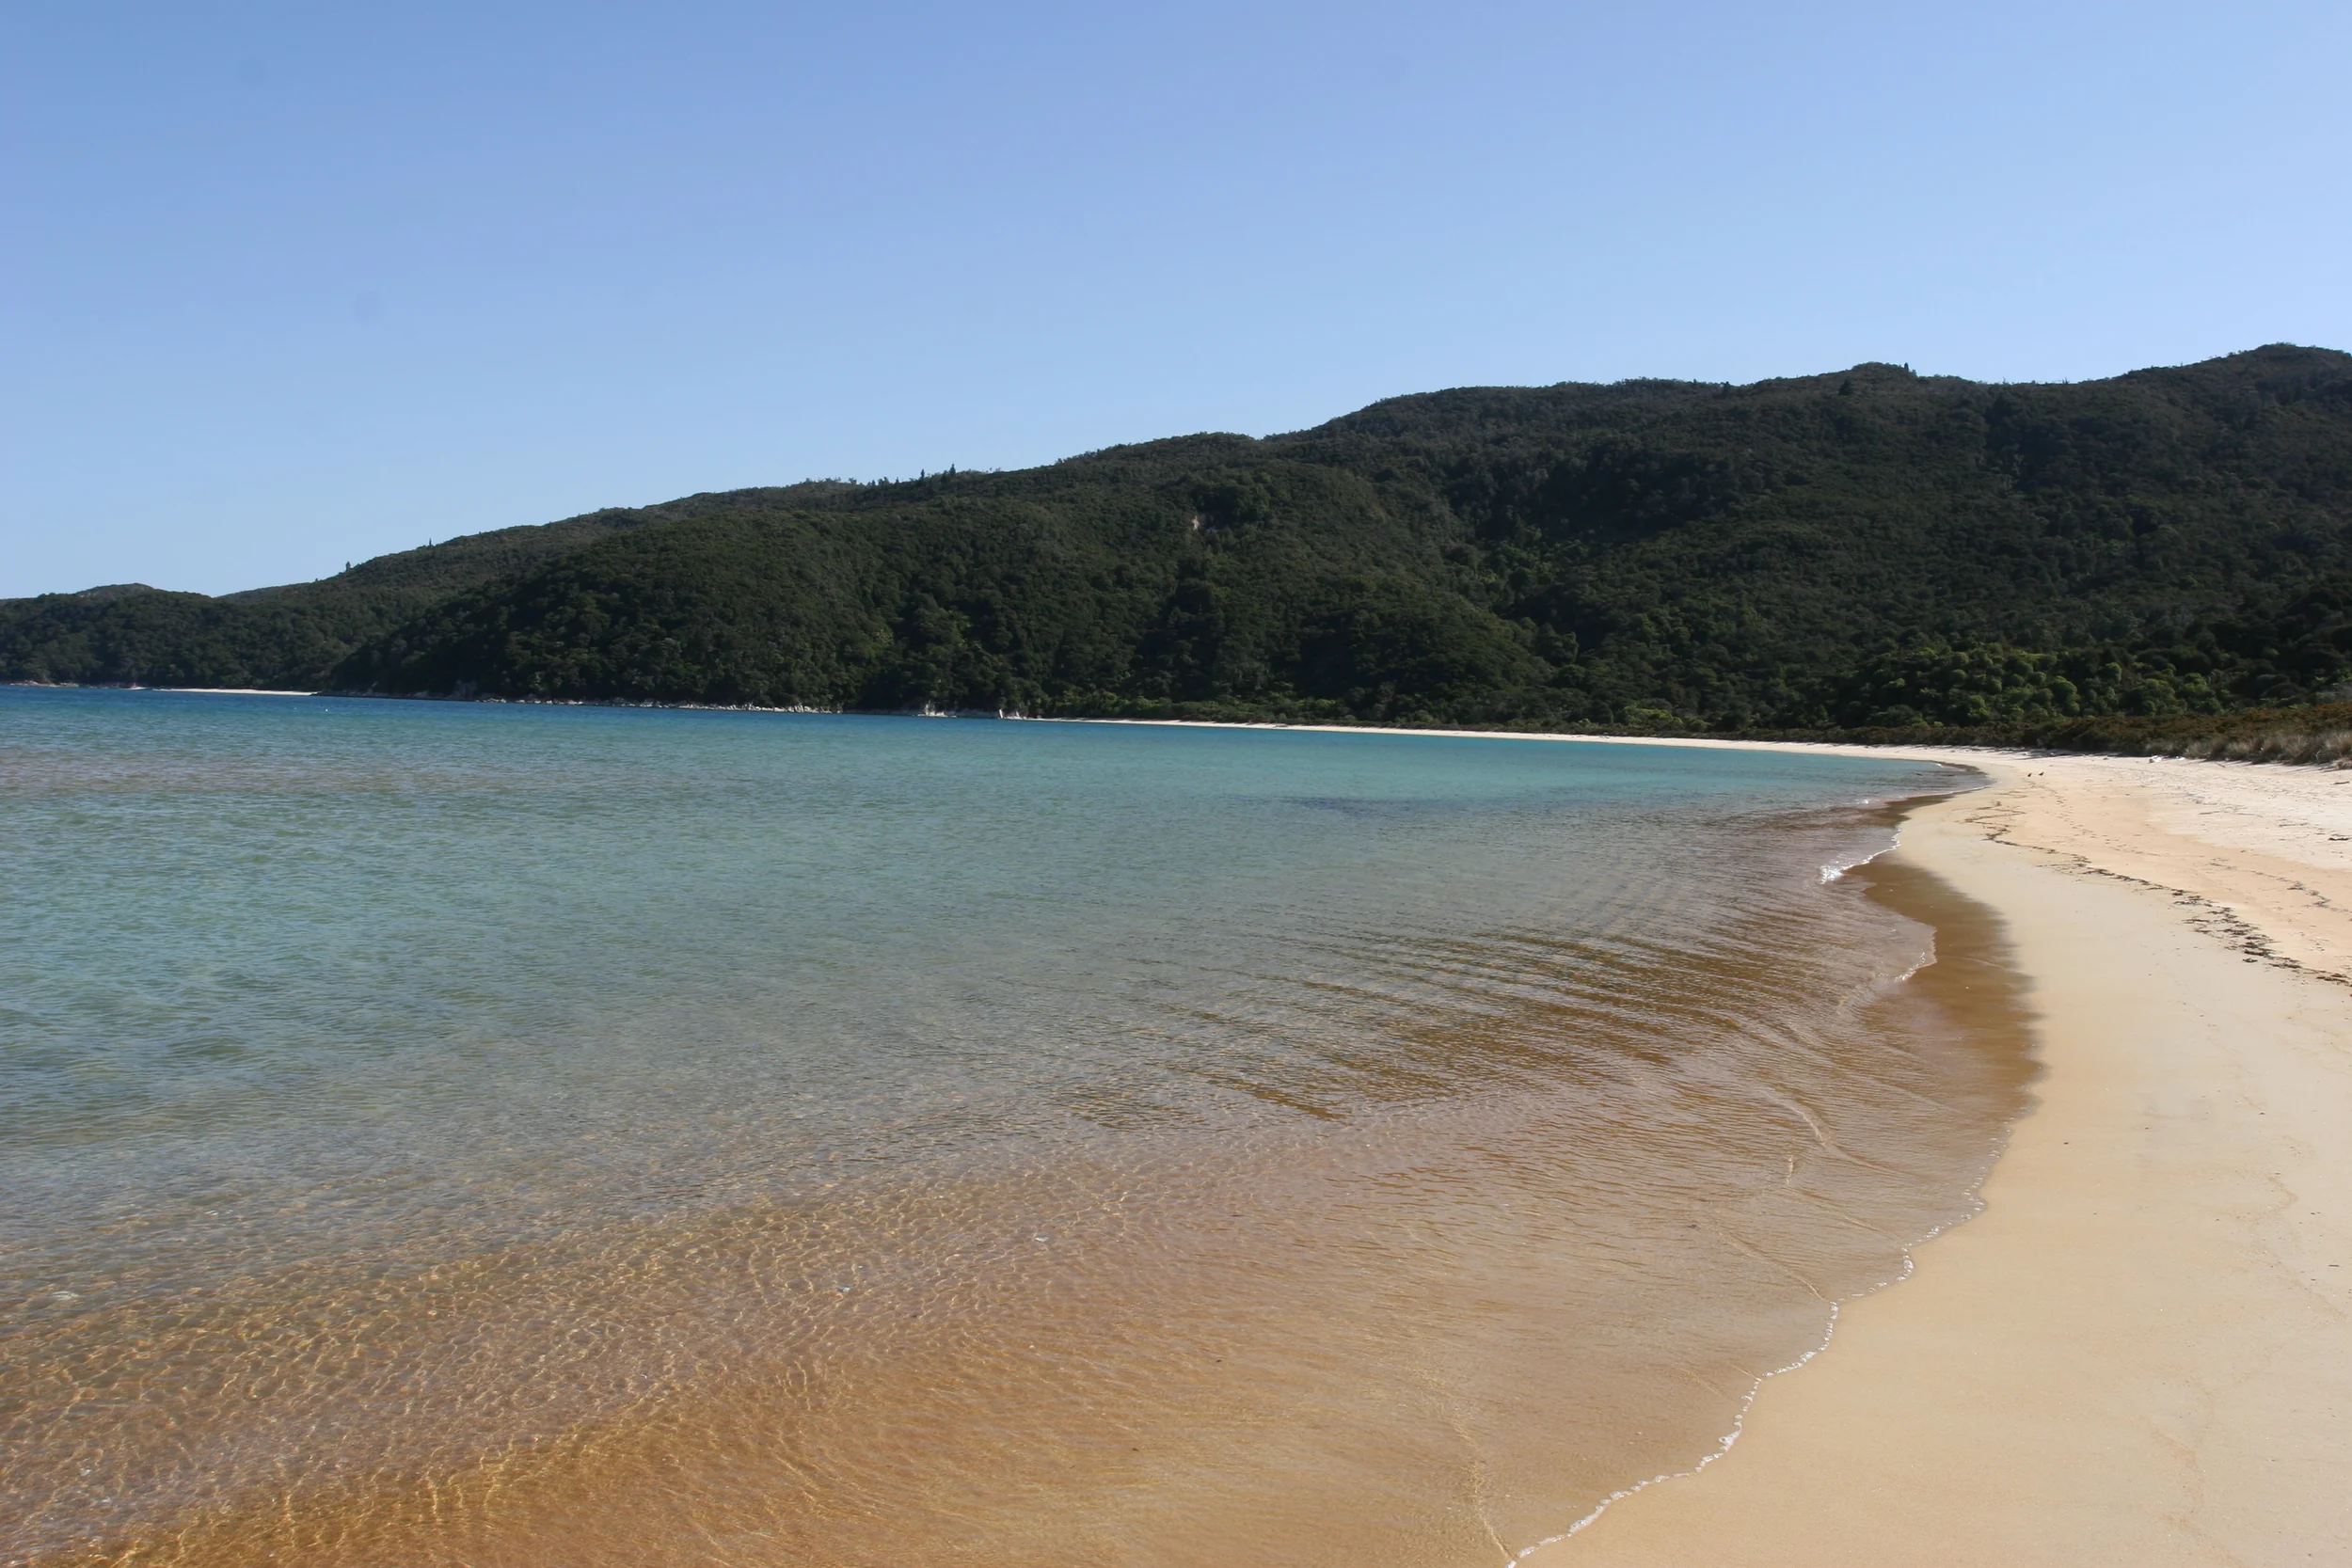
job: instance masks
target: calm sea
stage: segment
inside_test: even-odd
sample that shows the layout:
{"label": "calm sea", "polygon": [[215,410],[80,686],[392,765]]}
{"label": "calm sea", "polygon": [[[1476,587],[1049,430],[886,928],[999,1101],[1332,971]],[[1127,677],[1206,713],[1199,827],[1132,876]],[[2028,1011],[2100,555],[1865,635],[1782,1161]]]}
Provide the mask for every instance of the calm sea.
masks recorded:
{"label": "calm sea", "polygon": [[1896,863],[1835,876],[1892,842],[1897,802],[1973,781],[1916,763],[1431,736],[0,689],[0,1560],[8,1563],[1330,1565],[1484,1565],[1566,1528],[1616,1489],[1695,1464],[1731,1429],[1755,1378],[1819,1344],[1834,1301],[1899,1275],[1905,1244],[1959,1217],[2024,1089],[2019,1009],[1990,920]]}

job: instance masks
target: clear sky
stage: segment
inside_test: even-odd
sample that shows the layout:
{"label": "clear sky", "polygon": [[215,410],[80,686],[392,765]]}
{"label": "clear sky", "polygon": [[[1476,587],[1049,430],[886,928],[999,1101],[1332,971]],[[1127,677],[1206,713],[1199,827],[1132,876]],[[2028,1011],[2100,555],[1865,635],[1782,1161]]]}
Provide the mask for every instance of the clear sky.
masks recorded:
{"label": "clear sky", "polygon": [[131,580],[208,592],[310,578],[429,539],[737,485],[1032,464],[1104,445],[1212,428],[1263,434],[1310,425],[1383,396],[1448,386],[1662,376],[1743,381],[1883,359],[1985,379],[2084,379],[2284,340],[2352,349],[2352,6],[2334,4],[462,4],[230,5],[8,0],[0,29],[0,596]]}

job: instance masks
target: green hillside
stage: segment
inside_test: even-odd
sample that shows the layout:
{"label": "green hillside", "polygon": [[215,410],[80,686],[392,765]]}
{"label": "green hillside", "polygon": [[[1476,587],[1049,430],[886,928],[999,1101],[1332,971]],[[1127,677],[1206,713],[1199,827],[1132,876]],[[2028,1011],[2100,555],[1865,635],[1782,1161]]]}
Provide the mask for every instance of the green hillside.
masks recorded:
{"label": "green hillside", "polygon": [[[609,509],[553,523],[493,531],[377,558],[319,581],[249,590],[216,597],[158,590],[135,582],[0,602],[0,679],[49,683],[319,689],[358,647],[459,592],[511,576],[609,535],[664,521],[695,499],[644,509]],[[822,493],[820,484],[767,494]]]}
{"label": "green hillside", "polygon": [[1883,365],[1739,388],[1670,382],[1456,390],[1389,400],[1315,429],[1264,439],[1208,435],[1107,450],[1036,469],[718,494],[471,538],[369,563],[325,582],[220,599],[121,589],[0,604],[0,671],[11,679],[300,686],[434,695],[1669,729],[1984,724],[2206,712],[2305,702],[2352,676],[2352,355],[2278,345],[2203,363],[2074,385],[1985,386]]}

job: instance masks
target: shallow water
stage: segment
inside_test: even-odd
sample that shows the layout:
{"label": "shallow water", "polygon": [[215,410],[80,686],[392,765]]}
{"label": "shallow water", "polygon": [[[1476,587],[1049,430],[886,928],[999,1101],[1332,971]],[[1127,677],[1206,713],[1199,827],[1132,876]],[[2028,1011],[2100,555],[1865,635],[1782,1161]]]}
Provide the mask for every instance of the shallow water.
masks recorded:
{"label": "shallow water", "polygon": [[1295,1564],[1485,1564],[1565,1528],[1613,1490],[1711,1450],[1756,1377],[1819,1342],[1831,1301],[1898,1275],[1905,1243],[1959,1216],[2023,1088],[2018,1004],[1989,919],[1899,866],[1824,879],[1890,842],[1889,800],[1955,787],[1947,770],[1894,762],[1462,738],[1,689],[0,1180],[6,1186],[0,1497],[10,1562]]}

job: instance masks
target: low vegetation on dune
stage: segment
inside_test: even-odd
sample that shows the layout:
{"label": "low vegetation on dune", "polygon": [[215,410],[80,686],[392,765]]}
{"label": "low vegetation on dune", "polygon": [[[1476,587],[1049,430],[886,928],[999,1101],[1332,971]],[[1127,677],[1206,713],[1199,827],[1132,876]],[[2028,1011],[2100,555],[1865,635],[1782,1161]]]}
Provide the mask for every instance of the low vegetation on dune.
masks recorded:
{"label": "low vegetation on dune", "polygon": [[2280,710],[2325,701],[2352,676],[2352,355],[2278,345],[2203,363],[2071,385],[1983,385],[1883,365],[1743,387],[1668,382],[1462,389],[1399,398],[1286,436],[1199,436],[1112,449],[1034,469],[730,492],[466,538],[367,562],[332,579],[213,599],[131,586],[0,603],[0,674],[16,681],[293,687],[413,695],[1702,733],[1882,733],[2091,745],[2192,734],[2230,747],[2294,727]]}

